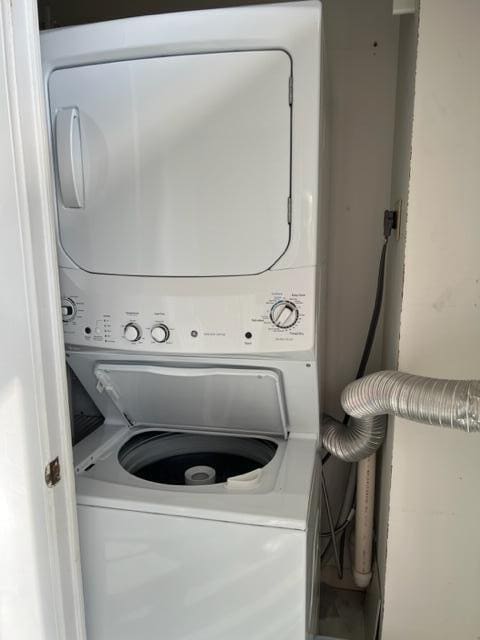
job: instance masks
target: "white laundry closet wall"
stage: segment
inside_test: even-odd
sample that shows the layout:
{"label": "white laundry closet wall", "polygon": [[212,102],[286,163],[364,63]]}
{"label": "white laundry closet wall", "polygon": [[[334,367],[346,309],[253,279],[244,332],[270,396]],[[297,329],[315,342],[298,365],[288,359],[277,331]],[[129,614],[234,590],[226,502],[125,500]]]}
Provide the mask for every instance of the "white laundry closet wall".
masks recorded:
{"label": "white laundry closet wall", "polygon": [[[394,365],[398,346],[398,369],[423,375],[448,378],[480,378],[480,218],[478,212],[478,183],[480,171],[480,85],[477,78],[480,65],[480,3],[474,0],[420,0],[417,59],[414,63],[417,34],[414,21],[402,25],[400,55],[411,78],[416,74],[410,161],[408,137],[400,136],[393,176],[394,197],[408,198],[403,291],[387,302],[386,330],[387,365]],[[471,640],[480,637],[479,581],[480,569],[480,503],[477,496],[480,483],[480,435],[429,427],[396,419],[390,421],[389,436],[383,455],[383,478],[391,477],[391,492],[384,481],[379,526],[381,571],[385,581],[385,603],[382,640]],[[411,107],[407,98],[412,89],[412,82],[399,84],[399,109],[404,111],[397,125],[407,128]],[[389,272],[401,282],[403,259],[400,251]]]}
{"label": "white laundry closet wall", "polygon": [[[330,160],[330,196],[328,242],[328,267],[325,390],[325,410],[341,419],[340,394],[344,386],[355,377],[364,344],[374,301],[378,267],[383,235],[383,210],[390,206],[390,187],[394,128],[398,35],[398,19],[392,15],[392,3],[386,0],[326,0],[324,4],[329,96]],[[341,501],[348,465],[332,458],[326,468],[329,492],[336,511]],[[368,369],[374,371],[380,369],[382,354],[382,319]]]}
{"label": "white laundry closet wall", "polygon": [[[326,410],[339,415],[340,410],[339,399],[342,388],[355,377],[365,340],[374,300],[379,259],[383,235],[383,210],[390,206],[390,186],[394,123],[398,36],[398,22],[392,14],[391,2],[380,0],[325,0],[325,34],[327,46],[330,98],[331,174],[328,252]],[[376,341],[369,366],[369,370],[377,370],[381,364],[381,339]]]}

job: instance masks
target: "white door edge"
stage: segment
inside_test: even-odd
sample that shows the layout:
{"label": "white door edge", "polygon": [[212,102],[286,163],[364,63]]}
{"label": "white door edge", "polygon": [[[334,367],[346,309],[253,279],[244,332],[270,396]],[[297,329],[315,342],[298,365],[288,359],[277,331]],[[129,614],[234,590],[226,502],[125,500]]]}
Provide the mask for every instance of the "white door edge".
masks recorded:
{"label": "white door edge", "polygon": [[[35,0],[1,1],[0,6],[0,83],[5,89],[0,92],[0,190],[2,194],[0,253],[0,269],[4,312],[0,313],[0,333],[4,338],[0,376],[0,432],[5,436],[0,467],[0,529],[2,614],[0,618],[0,637],[14,637],[18,640],[86,640],[82,592],[71,443],[56,260],[47,126],[41,69],[37,9]],[[58,456],[60,464],[60,482],[50,489],[45,482],[45,466]]]}

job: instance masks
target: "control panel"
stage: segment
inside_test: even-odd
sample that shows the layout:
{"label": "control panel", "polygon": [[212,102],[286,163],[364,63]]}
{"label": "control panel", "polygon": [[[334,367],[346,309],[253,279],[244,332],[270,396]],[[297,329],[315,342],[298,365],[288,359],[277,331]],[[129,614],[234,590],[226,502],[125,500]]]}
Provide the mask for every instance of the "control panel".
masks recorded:
{"label": "control panel", "polygon": [[62,309],[65,342],[70,345],[159,353],[275,353],[289,351],[311,351],[315,344],[315,311],[314,306],[316,269],[312,267],[290,270],[269,271],[257,276],[198,279],[135,278],[123,276],[96,276],[80,270],[61,269]]}

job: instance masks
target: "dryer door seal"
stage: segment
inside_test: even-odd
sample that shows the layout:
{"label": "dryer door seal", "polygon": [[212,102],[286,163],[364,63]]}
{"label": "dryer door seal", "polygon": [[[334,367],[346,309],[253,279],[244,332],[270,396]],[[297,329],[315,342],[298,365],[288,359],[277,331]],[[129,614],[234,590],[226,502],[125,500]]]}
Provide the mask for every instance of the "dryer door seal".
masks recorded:
{"label": "dryer door seal", "polygon": [[129,426],[153,427],[172,430],[201,431],[242,434],[268,435],[286,438],[288,434],[288,423],[283,388],[279,371],[269,369],[196,367],[170,367],[157,365],[98,363],[93,370],[97,380],[97,390],[101,393],[106,393]]}
{"label": "dryer door seal", "polygon": [[[281,49],[170,56],[120,61],[53,70],[48,85],[57,170],[57,201],[60,245],[73,262],[85,271],[104,274],[146,276],[226,276],[256,274],[269,269],[287,249],[290,238],[289,208],[290,198],[291,114],[289,87],[292,70],[290,56]],[[69,114],[75,114],[74,127],[70,125]]]}

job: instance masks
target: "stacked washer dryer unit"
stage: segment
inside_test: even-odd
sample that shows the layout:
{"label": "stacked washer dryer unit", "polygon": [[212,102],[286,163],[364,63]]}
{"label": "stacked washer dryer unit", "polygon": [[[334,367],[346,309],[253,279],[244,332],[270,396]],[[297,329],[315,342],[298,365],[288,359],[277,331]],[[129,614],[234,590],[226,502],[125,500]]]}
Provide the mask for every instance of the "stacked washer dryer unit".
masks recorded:
{"label": "stacked washer dryer unit", "polygon": [[103,425],[75,446],[78,513],[87,623],[89,640],[167,638],[171,640],[299,640],[314,635],[318,606],[319,466],[319,382],[317,325],[323,258],[320,251],[319,183],[321,6],[315,1],[133,18],[43,33],[42,46],[54,158],[62,307],[68,363],[106,419]]}

